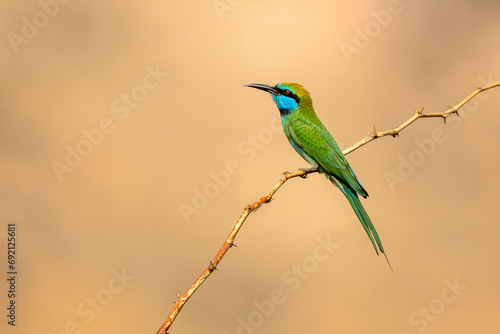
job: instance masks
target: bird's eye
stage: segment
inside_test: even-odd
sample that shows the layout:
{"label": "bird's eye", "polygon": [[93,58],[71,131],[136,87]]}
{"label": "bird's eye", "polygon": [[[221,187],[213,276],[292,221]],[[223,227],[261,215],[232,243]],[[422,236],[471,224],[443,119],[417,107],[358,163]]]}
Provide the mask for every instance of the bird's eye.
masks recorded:
{"label": "bird's eye", "polygon": [[285,89],[283,93],[285,95],[289,95],[290,93],[291,92],[287,89]]}

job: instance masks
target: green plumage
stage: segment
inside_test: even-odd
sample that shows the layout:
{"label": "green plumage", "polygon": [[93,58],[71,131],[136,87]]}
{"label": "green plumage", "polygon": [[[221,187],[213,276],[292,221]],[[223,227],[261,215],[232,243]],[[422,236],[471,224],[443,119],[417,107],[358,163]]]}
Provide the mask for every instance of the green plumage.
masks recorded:
{"label": "green plumage", "polygon": [[332,136],[319,119],[314,111],[311,98],[307,90],[297,83],[280,83],[273,87],[259,84],[246,85],[269,92],[280,110],[282,127],[287,138],[298,154],[314,167],[318,167],[319,171],[325,175],[334,185],[338,187],[347,198],[378,254],[379,249],[385,256],[385,252],[377,232],[357,195],[367,198],[368,194],[361,184],[339,147]]}

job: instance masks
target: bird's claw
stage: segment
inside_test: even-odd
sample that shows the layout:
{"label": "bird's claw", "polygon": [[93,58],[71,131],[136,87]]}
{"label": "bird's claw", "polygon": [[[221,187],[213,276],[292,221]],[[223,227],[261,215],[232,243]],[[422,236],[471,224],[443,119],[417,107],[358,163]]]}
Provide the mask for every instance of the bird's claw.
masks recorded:
{"label": "bird's claw", "polygon": [[316,167],[303,168],[299,168],[299,170],[305,172],[305,174],[304,175],[300,175],[300,177],[304,179],[307,178],[308,172],[314,172],[318,170],[318,169],[317,165]]}

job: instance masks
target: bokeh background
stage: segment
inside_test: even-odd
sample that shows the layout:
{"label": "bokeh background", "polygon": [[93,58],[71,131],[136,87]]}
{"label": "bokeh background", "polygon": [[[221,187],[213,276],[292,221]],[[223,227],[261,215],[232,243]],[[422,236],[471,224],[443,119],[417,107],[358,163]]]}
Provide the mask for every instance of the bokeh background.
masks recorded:
{"label": "bokeh background", "polygon": [[[423,106],[427,112],[440,112],[461,101],[478,86],[500,80],[499,1],[250,1],[70,1],[4,1],[1,12],[0,97],[0,212],[2,333],[155,333],[172,309],[177,293],[183,293],[210,262],[246,205],[266,193],[284,171],[308,166],[293,150],[279,128],[278,111],[267,94],[242,86],[248,83],[300,82],[311,92],[317,113],[344,149],[372,132],[396,127]],[[395,272],[389,270],[384,258],[377,255],[343,195],[320,175],[290,181],[276,195],[274,201],[250,216],[221,265],[182,310],[170,333],[445,333],[498,332],[500,261],[498,198],[500,89],[491,89],[469,103],[458,118],[419,120],[395,139],[383,138],[347,156],[370,196],[364,204],[380,234]],[[7,223],[17,223],[17,327],[7,326]]]}

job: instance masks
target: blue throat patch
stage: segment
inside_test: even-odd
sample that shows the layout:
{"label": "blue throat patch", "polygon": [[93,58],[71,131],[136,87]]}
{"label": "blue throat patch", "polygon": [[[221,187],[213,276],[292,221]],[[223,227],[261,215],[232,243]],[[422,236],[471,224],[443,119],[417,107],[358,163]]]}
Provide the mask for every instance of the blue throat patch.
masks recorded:
{"label": "blue throat patch", "polygon": [[291,109],[292,110],[298,107],[298,103],[293,98],[281,95],[272,95],[272,97],[277,106],[281,113],[286,110],[286,113],[289,113]]}

